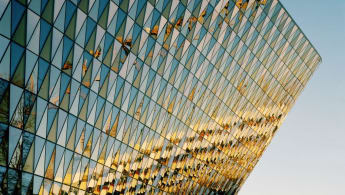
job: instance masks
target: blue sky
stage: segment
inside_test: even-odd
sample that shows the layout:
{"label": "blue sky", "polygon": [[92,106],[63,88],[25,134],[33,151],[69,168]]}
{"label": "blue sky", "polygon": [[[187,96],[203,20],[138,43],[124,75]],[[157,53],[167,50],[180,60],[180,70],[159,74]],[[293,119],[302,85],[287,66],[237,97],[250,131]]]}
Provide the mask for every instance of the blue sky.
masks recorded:
{"label": "blue sky", "polygon": [[283,124],[254,170],[240,191],[239,195],[306,195],[345,194],[345,0],[280,0],[322,56],[323,62],[316,71],[287,117]]}

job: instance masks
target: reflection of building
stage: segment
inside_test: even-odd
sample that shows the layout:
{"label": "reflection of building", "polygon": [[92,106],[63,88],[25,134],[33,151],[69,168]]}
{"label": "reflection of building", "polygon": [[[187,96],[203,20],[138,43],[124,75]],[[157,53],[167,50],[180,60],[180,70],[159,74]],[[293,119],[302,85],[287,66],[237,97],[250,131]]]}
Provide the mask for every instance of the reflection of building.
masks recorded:
{"label": "reflection of building", "polygon": [[275,0],[243,0],[211,1],[191,0],[174,1],[164,0],[134,1],[108,0],[65,0],[23,1],[4,1],[0,9],[0,140],[0,189],[2,194],[74,194],[93,194],[163,192],[174,193],[181,192],[198,193],[223,192],[236,193],[255,165],[298,96],[321,60],[319,55],[279,2]]}

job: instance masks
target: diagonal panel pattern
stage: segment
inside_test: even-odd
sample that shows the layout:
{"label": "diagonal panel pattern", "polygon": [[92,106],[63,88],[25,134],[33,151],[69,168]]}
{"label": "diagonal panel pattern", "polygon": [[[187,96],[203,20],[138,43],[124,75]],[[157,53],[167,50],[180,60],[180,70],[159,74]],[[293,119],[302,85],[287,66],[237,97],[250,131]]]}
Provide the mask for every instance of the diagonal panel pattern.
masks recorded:
{"label": "diagonal panel pattern", "polygon": [[4,194],[137,194],[176,193],[183,192],[195,194],[223,193],[236,194],[254,167],[321,60],[320,56],[278,0],[184,0],[180,1],[162,0],[5,0],[0,3],[0,137],[0,191]]}

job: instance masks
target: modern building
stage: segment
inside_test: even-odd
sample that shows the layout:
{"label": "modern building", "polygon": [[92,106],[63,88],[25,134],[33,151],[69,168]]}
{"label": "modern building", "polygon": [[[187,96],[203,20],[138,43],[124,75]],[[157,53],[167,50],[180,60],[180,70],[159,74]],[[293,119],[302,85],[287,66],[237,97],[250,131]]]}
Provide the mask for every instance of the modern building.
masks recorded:
{"label": "modern building", "polygon": [[320,56],[278,0],[122,0],[0,0],[0,194],[145,194],[177,193],[196,194],[222,193],[236,194],[254,167],[321,60]]}

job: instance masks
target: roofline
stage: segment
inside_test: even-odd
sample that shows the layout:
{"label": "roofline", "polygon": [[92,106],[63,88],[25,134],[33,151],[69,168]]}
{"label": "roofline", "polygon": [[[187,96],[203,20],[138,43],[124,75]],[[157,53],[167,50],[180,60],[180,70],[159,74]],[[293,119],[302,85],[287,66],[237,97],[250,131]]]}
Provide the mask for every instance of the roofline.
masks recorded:
{"label": "roofline", "polygon": [[282,7],[288,15],[298,28],[300,30],[303,35],[307,40],[316,52],[320,58],[320,63],[322,62],[322,58],[320,54],[316,48],[306,35],[303,31],[302,29],[288,11],[280,0],[277,0],[278,2]]}

